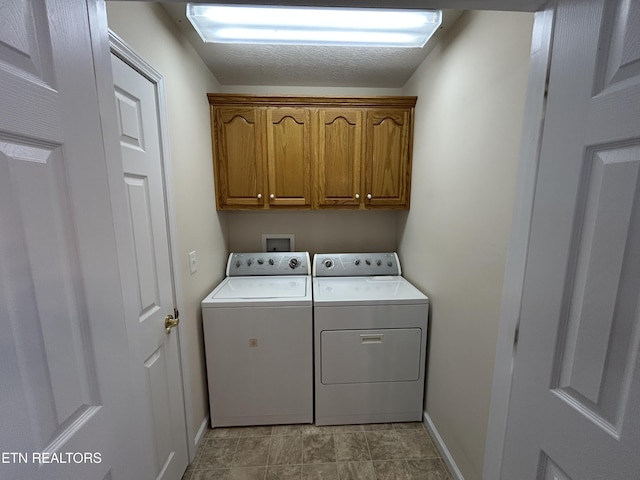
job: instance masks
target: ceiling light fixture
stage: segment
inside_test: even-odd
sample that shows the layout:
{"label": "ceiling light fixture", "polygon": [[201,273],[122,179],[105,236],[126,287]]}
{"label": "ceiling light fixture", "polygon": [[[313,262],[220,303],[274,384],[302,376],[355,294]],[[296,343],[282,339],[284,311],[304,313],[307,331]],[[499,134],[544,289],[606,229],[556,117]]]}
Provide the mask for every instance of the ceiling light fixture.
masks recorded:
{"label": "ceiling light fixture", "polygon": [[442,18],[441,10],[418,10],[359,8],[258,6],[236,5],[210,5],[188,3],[187,8],[187,17],[204,42],[218,43],[345,46],[358,46],[420,48],[425,44],[441,24]]}

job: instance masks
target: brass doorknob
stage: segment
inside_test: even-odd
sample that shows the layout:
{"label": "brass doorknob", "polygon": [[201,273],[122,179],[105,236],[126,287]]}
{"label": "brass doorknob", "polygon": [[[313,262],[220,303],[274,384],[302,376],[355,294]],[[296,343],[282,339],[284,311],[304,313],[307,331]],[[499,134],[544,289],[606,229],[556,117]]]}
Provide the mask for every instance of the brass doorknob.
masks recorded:
{"label": "brass doorknob", "polygon": [[175,318],[170,314],[165,317],[165,330],[166,334],[170,334],[172,328],[177,327],[180,321],[179,318]]}

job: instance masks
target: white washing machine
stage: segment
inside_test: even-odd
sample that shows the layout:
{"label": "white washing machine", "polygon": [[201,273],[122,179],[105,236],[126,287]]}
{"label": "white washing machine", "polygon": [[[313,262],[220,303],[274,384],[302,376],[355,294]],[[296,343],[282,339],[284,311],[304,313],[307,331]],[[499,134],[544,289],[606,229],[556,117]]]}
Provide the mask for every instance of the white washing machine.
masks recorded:
{"label": "white washing machine", "polygon": [[422,421],[428,317],[428,298],[402,276],[399,260],[395,253],[318,254],[314,256],[313,271],[315,370],[315,424],[322,425]]}
{"label": "white washing machine", "polygon": [[202,301],[203,325],[212,427],[251,425],[305,423],[313,423],[313,360],[312,295],[309,254],[305,252],[268,252],[264,253],[232,253],[229,257],[225,279]]}

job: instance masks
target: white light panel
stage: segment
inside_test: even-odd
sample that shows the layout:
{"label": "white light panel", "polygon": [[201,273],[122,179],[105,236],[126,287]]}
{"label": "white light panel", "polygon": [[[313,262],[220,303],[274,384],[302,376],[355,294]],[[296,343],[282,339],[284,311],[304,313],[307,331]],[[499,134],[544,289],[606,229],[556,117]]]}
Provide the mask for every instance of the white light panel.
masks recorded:
{"label": "white light panel", "polygon": [[410,10],[334,8],[229,5],[210,5],[189,3],[187,7],[187,16],[203,41],[213,43],[273,44],[302,45],[399,47],[418,48],[423,47],[440,25],[442,16],[440,11],[428,10]]}

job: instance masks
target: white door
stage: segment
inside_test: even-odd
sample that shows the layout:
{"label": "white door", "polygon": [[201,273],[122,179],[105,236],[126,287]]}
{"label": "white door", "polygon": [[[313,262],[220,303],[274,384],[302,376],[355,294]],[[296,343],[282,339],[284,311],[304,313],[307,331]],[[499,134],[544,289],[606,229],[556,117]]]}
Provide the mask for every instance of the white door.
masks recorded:
{"label": "white door", "polygon": [[138,432],[130,426],[134,416],[126,328],[108,184],[88,14],[95,11],[94,2],[59,0],[40,1],[0,0],[0,454],[0,479],[93,480],[138,478],[139,470],[134,448],[139,442]]}
{"label": "white door", "polygon": [[131,318],[129,330],[134,342],[134,373],[141,375],[141,387],[145,389],[147,440],[152,446],[149,478],[168,480],[180,479],[188,464],[186,426],[178,341],[178,327],[165,330],[165,317],[174,315],[175,304],[169,245],[167,208],[165,202],[165,196],[158,98],[156,84],[112,53],[111,57],[115,88],[115,97],[128,209],[133,234],[129,245],[122,247],[133,249],[134,256],[133,275],[124,280],[135,294],[135,317]]}
{"label": "white door", "polygon": [[547,103],[523,292],[518,343],[516,347],[512,388],[501,476],[503,480],[537,479],[544,480],[637,480],[640,476],[640,6],[638,0],[561,0],[557,9]]}

